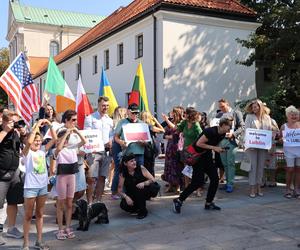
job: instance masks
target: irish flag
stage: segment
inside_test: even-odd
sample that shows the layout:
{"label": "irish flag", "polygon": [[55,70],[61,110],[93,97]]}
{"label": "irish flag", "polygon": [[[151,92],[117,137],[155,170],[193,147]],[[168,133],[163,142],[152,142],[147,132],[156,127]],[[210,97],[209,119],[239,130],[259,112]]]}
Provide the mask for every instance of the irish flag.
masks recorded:
{"label": "irish flag", "polygon": [[82,76],[79,76],[78,83],[77,92],[76,105],[77,117],[78,121],[77,121],[79,129],[83,129],[84,127],[84,121],[85,117],[93,113],[93,109],[89,101],[85,91],[82,84],[81,77]]}
{"label": "irish flag", "polygon": [[47,76],[45,86],[45,92],[52,94],[56,96],[56,110],[58,113],[63,112],[69,109],[75,110],[76,104],[74,96],[71,91],[69,87],[63,77],[60,71],[52,57],[51,58],[50,56],[48,65]]}
{"label": "irish flag", "polygon": [[145,82],[142,65],[141,62],[140,62],[138,66],[132,89],[129,99],[128,104],[136,103],[139,106],[139,110],[142,111],[149,111],[148,101],[146,89]]}

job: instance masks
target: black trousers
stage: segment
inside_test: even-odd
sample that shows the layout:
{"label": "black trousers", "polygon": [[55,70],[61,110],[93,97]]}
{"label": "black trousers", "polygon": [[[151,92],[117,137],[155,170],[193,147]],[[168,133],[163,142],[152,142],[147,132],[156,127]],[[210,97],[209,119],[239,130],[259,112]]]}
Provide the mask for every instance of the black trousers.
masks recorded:
{"label": "black trousers", "polygon": [[205,180],[204,179],[204,174],[206,173],[210,180],[210,182],[207,193],[206,201],[209,203],[213,201],[218,188],[219,180],[217,169],[213,163],[213,161],[211,157],[205,157],[207,158],[202,158],[198,161],[196,165],[193,166],[193,171],[192,178],[191,182],[185,190],[180,194],[179,199],[180,201],[184,201],[187,197],[204,184]]}
{"label": "black trousers", "polygon": [[132,213],[133,212],[145,212],[146,210],[146,200],[148,200],[152,197],[156,197],[160,189],[160,188],[159,184],[155,182],[156,183],[152,183],[148,186],[146,186],[142,189],[135,188],[134,190],[130,190],[130,192],[126,192],[126,195],[130,197],[133,201],[133,206],[129,206],[124,198],[122,198],[120,205],[121,209],[125,210],[124,211]]}

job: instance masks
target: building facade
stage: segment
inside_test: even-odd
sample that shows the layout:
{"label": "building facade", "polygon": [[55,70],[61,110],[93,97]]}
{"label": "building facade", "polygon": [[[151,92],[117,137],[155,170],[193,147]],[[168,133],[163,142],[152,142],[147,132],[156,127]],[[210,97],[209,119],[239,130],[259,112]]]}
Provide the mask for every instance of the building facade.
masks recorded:
{"label": "building facade", "polygon": [[[201,1],[181,0],[165,1],[159,0],[136,0],[124,8],[119,9],[85,34],[55,57],[56,61],[72,91],[76,94],[78,74],[81,74],[83,84],[93,106],[95,107],[99,91],[101,67],[105,69],[119,105],[127,105],[128,95],[131,90],[138,63],[142,61],[149,103],[151,111],[158,114],[169,111],[173,106],[181,105],[186,106],[193,106],[199,110],[213,114],[217,107],[217,99],[225,98],[232,102],[255,97],[256,93],[255,82],[255,67],[246,67],[236,64],[236,60],[246,58],[251,52],[236,42],[236,38],[245,39],[250,33],[255,31],[258,25],[255,21],[255,13],[243,6],[237,1],[219,0]],[[42,94],[46,75],[46,67],[44,66],[36,73],[35,80]]]}

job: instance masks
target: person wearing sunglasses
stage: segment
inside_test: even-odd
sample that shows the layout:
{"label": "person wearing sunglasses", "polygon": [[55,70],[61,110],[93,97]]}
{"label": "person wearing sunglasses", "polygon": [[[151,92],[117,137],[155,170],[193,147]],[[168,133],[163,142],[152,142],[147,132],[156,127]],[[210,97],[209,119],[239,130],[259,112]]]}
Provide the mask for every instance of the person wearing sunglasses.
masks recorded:
{"label": "person wearing sunglasses", "polygon": [[115,136],[114,138],[116,142],[120,145],[123,150],[123,155],[126,154],[126,155],[131,153],[135,155],[135,158],[138,165],[144,165],[144,148],[147,143],[148,142],[142,141],[135,142],[128,144],[126,142],[124,136],[123,130],[123,126],[130,123],[143,123],[139,118],[139,108],[137,104],[133,103],[128,106],[128,116],[127,118],[120,121],[119,122],[115,130]]}

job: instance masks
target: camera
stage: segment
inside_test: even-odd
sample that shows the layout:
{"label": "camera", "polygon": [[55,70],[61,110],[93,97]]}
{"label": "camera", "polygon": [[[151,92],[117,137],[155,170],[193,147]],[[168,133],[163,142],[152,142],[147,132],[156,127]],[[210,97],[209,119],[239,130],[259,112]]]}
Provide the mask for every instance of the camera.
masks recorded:
{"label": "camera", "polygon": [[14,123],[14,128],[23,128],[27,125],[26,124],[24,120],[20,120]]}

